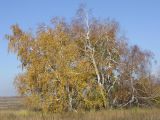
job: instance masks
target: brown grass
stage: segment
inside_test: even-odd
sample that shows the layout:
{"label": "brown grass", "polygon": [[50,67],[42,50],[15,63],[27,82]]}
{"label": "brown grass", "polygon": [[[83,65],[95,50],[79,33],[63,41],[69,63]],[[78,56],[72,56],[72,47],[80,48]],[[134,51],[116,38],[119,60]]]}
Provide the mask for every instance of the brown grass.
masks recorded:
{"label": "brown grass", "polygon": [[23,102],[24,98],[22,97],[18,97],[14,96],[16,97],[0,97],[0,110],[8,110],[6,109],[13,110],[18,110],[24,108]]}
{"label": "brown grass", "polygon": [[43,115],[40,113],[34,112],[30,112],[25,110],[13,111],[6,110],[0,111],[0,120],[160,120],[160,109],[143,109],[133,108],[135,109],[125,110],[110,110],[94,112],[82,112],[72,113],[54,114],[47,114]]}

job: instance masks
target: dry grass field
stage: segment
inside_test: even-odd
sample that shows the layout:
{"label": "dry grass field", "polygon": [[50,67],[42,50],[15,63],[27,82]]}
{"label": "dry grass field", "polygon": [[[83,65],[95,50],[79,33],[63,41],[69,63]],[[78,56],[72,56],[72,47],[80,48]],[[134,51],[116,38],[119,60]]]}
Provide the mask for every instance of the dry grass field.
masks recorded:
{"label": "dry grass field", "polygon": [[0,120],[160,120],[160,110],[158,109],[131,109],[129,110],[110,110],[95,112],[84,112],[72,113],[54,114],[43,114],[39,113],[31,112],[24,110],[14,111],[6,110],[0,111]]}
{"label": "dry grass field", "polygon": [[119,109],[115,110],[107,110],[95,112],[94,111],[90,112],[76,112],[70,113],[52,114],[43,114],[40,112],[32,112],[28,110],[25,109],[22,104],[22,98],[16,97],[1,97],[0,100],[0,120],[160,120],[160,109],[153,108],[151,109],[144,109],[136,108],[125,110],[124,109],[122,110]]}
{"label": "dry grass field", "polygon": [[7,109],[12,110],[18,110],[23,108],[23,101],[22,103],[23,99],[22,97],[0,97],[0,110],[9,110]]}

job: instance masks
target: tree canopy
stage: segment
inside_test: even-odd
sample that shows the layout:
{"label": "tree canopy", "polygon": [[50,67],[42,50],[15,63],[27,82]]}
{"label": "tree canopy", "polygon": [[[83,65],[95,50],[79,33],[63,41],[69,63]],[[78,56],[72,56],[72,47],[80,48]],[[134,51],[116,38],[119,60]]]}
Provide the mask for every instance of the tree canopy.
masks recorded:
{"label": "tree canopy", "polygon": [[16,86],[20,94],[26,96],[28,102],[31,107],[34,108],[46,111],[57,112],[77,110],[81,109],[88,110],[94,109],[96,110],[114,107],[145,106],[156,104],[160,101],[160,95],[159,86],[155,84],[150,70],[151,62],[153,56],[151,52],[142,50],[137,46],[129,46],[127,41],[124,36],[121,35],[119,25],[116,21],[108,19],[106,20],[101,20],[90,16],[84,7],[80,7],[77,12],[76,16],[72,19],[70,23],[66,22],[65,19],[56,17],[52,19],[50,25],[40,25],[35,33],[31,32],[25,32],[17,25],[12,25],[12,34],[7,36],[9,43],[9,50],[17,55],[21,63],[23,70],[16,78],[15,81]]}

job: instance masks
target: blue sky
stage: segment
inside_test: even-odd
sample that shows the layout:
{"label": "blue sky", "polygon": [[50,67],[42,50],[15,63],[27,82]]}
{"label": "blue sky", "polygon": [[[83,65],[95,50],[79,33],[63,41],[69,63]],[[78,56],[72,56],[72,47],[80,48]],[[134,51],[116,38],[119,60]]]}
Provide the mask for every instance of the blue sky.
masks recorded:
{"label": "blue sky", "polygon": [[7,96],[16,95],[15,89],[13,85],[13,81],[16,74],[22,70],[18,67],[19,63],[16,56],[12,54],[8,54],[7,47],[7,42],[4,37],[5,34],[11,33],[10,26],[16,23],[18,23],[25,31],[31,28],[36,29],[37,25],[43,22],[45,23],[49,23],[51,18],[55,16],[64,16],[68,20],[74,16],[75,12],[78,7],[80,3],[85,2],[88,8],[92,9],[94,16],[101,18],[107,18],[109,17],[114,19],[120,23],[121,29],[122,34],[125,34],[129,40],[131,44],[137,44],[143,48],[143,49],[147,49],[153,51],[158,62],[160,62],[160,29],[160,0],[0,0],[0,96]]}

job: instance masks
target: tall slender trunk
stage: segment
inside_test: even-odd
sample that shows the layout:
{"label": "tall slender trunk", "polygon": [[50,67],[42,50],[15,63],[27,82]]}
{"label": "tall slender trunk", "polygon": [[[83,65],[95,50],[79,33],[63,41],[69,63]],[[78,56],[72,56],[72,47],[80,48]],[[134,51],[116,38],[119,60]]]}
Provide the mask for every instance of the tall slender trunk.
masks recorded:
{"label": "tall slender trunk", "polygon": [[73,110],[72,101],[72,97],[70,93],[69,85],[68,82],[66,88],[67,92],[68,102],[69,107],[68,105],[68,110],[71,111]]}
{"label": "tall slender trunk", "polygon": [[99,80],[101,80],[99,71],[94,57],[94,52],[91,56],[93,65],[94,65],[95,70],[97,78],[97,81],[99,85],[101,85],[101,81]]}

